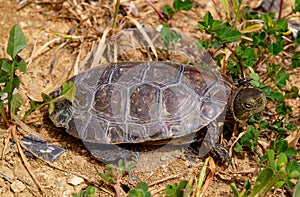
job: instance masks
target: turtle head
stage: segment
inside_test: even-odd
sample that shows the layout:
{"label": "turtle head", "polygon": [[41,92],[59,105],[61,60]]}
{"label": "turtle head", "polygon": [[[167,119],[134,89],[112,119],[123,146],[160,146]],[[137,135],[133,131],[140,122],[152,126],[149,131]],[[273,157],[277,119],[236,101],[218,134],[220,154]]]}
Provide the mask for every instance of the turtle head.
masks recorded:
{"label": "turtle head", "polygon": [[254,114],[259,112],[263,110],[265,106],[266,100],[266,98],[264,94],[261,90],[257,88],[247,87],[241,87],[243,88],[238,88],[235,92],[231,105],[231,110],[234,117],[236,121],[242,121],[248,119]]}
{"label": "turtle head", "polygon": [[56,102],[54,108],[52,112],[49,116],[52,121],[55,125],[57,127],[62,127],[67,128],[67,126],[71,118],[72,112],[71,103],[67,100],[66,99]]}

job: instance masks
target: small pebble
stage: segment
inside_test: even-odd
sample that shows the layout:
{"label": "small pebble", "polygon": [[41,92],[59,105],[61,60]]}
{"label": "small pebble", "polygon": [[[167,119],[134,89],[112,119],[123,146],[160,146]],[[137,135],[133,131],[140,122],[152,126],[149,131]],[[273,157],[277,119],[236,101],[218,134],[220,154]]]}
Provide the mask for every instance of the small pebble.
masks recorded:
{"label": "small pebble", "polygon": [[13,192],[18,193],[23,191],[26,187],[21,181],[17,180],[15,181],[13,181],[11,185],[11,188]]}
{"label": "small pebble", "polygon": [[84,182],[84,179],[80,177],[73,175],[72,175],[68,181],[68,183],[74,186],[78,185]]}
{"label": "small pebble", "polygon": [[162,161],[166,161],[167,159],[168,158],[164,155],[162,156],[161,156],[160,160]]}

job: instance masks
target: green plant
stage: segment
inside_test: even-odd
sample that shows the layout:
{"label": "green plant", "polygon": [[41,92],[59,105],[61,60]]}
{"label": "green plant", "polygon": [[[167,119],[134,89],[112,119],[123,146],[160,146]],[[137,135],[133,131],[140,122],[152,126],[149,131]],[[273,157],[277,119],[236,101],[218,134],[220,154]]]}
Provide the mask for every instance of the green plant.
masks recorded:
{"label": "green plant", "polygon": [[181,1],[183,0],[175,0],[172,5],[172,8],[167,5],[165,5],[162,9],[163,13],[169,18],[167,19],[171,19],[175,13],[176,13],[182,10],[188,11],[189,10],[192,8],[192,2],[189,0]]}
{"label": "green plant", "polygon": [[137,184],[134,190],[130,190],[128,193],[127,197],[150,197],[151,195],[149,191],[148,193],[148,188],[149,188],[147,184],[144,182],[141,182],[137,183]]}
{"label": "green plant", "polygon": [[300,177],[300,167],[296,160],[288,161],[286,154],[282,153],[278,155],[275,161],[275,150],[268,150],[264,158],[264,163],[267,163],[259,174],[254,185],[253,186],[252,191],[250,191],[251,185],[249,181],[246,182],[244,189],[241,193],[239,193],[234,183],[231,184],[231,187],[234,192],[235,196],[251,196],[249,197],[258,196],[265,196],[270,189],[274,186],[277,188],[281,188],[286,184],[291,187],[292,187],[291,179],[296,179]]}
{"label": "green plant", "polygon": [[175,183],[171,185],[167,185],[165,191],[167,197],[179,197],[188,196],[188,193],[190,193],[190,190],[186,188],[188,185],[188,181],[186,180],[182,180],[179,184]]}
{"label": "green plant", "polygon": [[53,98],[44,93],[41,94],[41,96],[43,100],[42,102],[33,101],[30,101],[30,109],[25,113],[25,117],[32,113],[34,111],[46,105],[49,105],[48,111],[50,115],[52,113],[55,107],[55,103],[64,98],[71,102],[73,102],[76,92],[76,90],[73,82],[72,81],[68,81],[62,85],[60,94],[57,97]]}
{"label": "green plant", "polygon": [[15,24],[11,29],[7,49],[7,54],[10,55],[11,59],[7,58],[0,58],[0,90],[1,97],[0,104],[0,112],[2,116],[6,123],[7,127],[9,127],[11,122],[12,114],[16,114],[20,106],[24,103],[22,96],[17,92],[20,84],[20,80],[16,73],[17,69],[20,72],[26,72],[26,62],[21,59],[18,55],[27,45],[26,39],[24,34],[20,28]]}
{"label": "green plant", "polygon": [[163,43],[164,47],[163,45],[164,50],[165,50],[169,49],[171,41],[172,42],[178,42],[182,37],[181,35],[172,30],[169,26],[170,25],[165,24],[165,26],[164,24],[161,30],[160,35],[163,41]]}
{"label": "green plant", "polygon": [[91,186],[88,186],[85,190],[81,191],[80,192],[79,194],[73,193],[72,194],[73,197],[95,197],[96,195],[96,188]]}
{"label": "green plant", "polygon": [[[209,39],[198,41],[199,47],[216,51],[214,58],[225,74],[229,74],[234,79],[245,78],[247,73],[253,85],[262,89],[264,92],[268,101],[274,103],[276,115],[274,114],[271,121],[266,121],[259,115],[254,115],[248,122],[247,131],[235,145],[234,150],[238,152],[245,148],[249,147],[254,154],[259,144],[258,138],[264,136],[270,136],[271,132],[275,133],[275,138],[270,141],[270,146],[266,155],[257,155],[261,162],[263,168],[250,192],[251,188],[250,181],[246,182],[244,190],[240,193],[235,189],[234,183],[232,186],[235,196],[247,196],[264,195],[269,191],[272,186],[281,187],[284,185],[293,186],[290,181],[291,178],[299,178],[299,167],[292,158],[297,154],[295,148],[288,148],[288,143],[284,139],[288,131],[293,131],[298,128],[288,121],[288,117],[292,112],[292,108],[286,105],[286,99],[294,99],[298,97],[299,88],[295,87],[287,88],[286,85],[290,77],[288,71],[300,66],[300,56],[299,52],[293,52],[290,59],[291,64],[279,64],[277,59],[288,59],[283,52],[288,45],[291,49],[299,47],[300,33],[298,32],[294,43],[290,43],[283,39],[284,36],[288,36],[292,33],[288,28],[288,23],[286,19],[275,19],[275,13],[270,13],[260,14],[253,12],[248,8],[241,10],[241,2],[236,1],[231,9],[235,15],[234,21],[230,17],[230,8],[227,1],[222,1],[227,14],[227,21],[223,22],[214,19],[208,11],[203,20],[198,23],[199,29],[203,32],[210,35]],[[300,11],[300,2],[299,0],[294,3],[293,13]],[[239,21],[243,25],[241,30],[236,28]],[[265,69],[261,69],[263,64],[266,65]],[[278,158],[276,163],[274,158]]]}
{"label": "green plant", "polygon": [[128,173],[134,168],[136,164],[135,162],[130,162],[127,166],[125,163],[122,159],[120,159],[117,165],[109,164],[106,165],[103,173],[99,173],[99,175],[103,180],[106,184],[113,185],[114,188],[116,192],[116,196],[121,196],[120,192],[121,184],[120,182],[122,177]]}

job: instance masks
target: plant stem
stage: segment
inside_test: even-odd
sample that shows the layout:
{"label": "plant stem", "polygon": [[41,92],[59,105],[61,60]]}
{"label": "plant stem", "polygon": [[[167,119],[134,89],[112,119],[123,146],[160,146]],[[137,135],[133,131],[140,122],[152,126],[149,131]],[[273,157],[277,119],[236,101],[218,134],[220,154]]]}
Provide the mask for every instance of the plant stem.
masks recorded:
{"label": "plant stem", "polygon": [[145,0],[145,2],[153,8],[153,9],[158,15],[160,19],[171,27],[172,27],[171,23],[169,23],[169,22],[163,15],[159,9],[149,0]]}
{"label": "plant stem", "polygon": [[241,74],[242,78],[245,78],[243,70],[243,65],[241,60],[234,50],[233,50],[226,44],[223,45],[230,50],[233,55],[237,58],[239,66],[240,66]]}
{"label": "plant stem", "polygon": [[117,184],[114,185],[114,187],[116,194],[117,197],[121,197],[120,189],[120,185],[118,181],[117,180]]}
{"label": "plant stem", "polygon": [[283,2],[283,0],[280,0],[279,10],[279,14],[278,18],[280,19],[282,14]]}
{"label": "plant stem", "polygon": [[3,105],[0,109],[0,113],[2,116],[6,124],[6,127],[9,128],[10,126],[10,122],[6,112],[4,108],[3,109]]}
{"label": "plant stem", "polygon": [[120,4],[120,0],[117,0],[115,7],[114,18],[112,26],[112,29],[115,29],[116,27],[116,23],[117,17],[119,10]]}
{"label": "plant stem", "polygon": [[8,120],[11,120],[11,113],[12,103],[13,87],[13,82],[15,67],[15,61],[17,60],[13,59],[11,66],[11,68],[9,80],[9,84],[8,97],[7,96],[8,100]]}

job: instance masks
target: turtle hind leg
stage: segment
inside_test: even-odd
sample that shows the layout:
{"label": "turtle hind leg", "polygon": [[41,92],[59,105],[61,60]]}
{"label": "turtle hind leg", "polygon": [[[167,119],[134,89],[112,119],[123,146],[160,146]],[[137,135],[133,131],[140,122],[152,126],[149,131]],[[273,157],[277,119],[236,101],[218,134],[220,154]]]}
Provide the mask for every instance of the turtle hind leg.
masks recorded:
{"label": "turtle hind leg", "polygon": [[124,161],[125,165],[130,163],[131,162],[136,162],[136,164],[139,160],[139,152],[136,152],[124,149],[117,146],[114,146],[114,148],[108,149],[96,149],[90,150],[93,156],[100,161],[106,164],[117,164],[120,159],[121,159]]}

